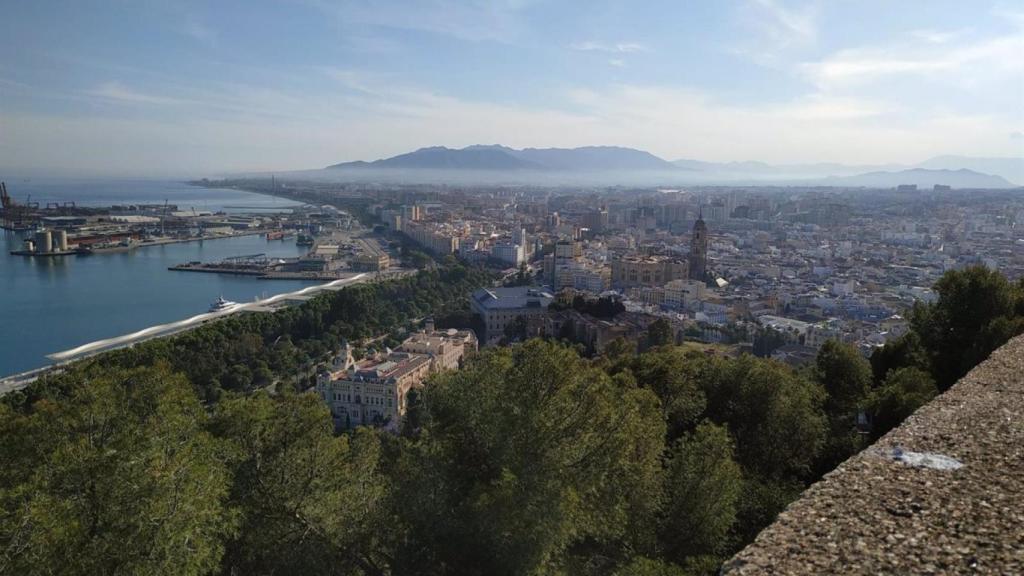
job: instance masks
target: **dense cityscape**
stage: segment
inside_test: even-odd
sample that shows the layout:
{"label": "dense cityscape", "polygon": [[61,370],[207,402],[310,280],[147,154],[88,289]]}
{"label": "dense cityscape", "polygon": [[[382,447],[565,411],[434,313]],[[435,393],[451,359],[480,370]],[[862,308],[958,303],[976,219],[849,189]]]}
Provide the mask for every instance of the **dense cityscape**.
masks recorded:
{"label": "dense cityscape", "polygon": [[1020,6],[1001,0],[818,1],[301,0],[39,1],[5,3],[0,33],[0,576],[681,576],[1024,575],[1024,19]]}
{"label": "dense cityscape", "polygon": [[[635,340],[655,318],[670,322],[675,339],[753,347],[754,337],[769,329],[779,335],[774,346],[762,353],[796,365],[810,360],[825,341],[833,338],[856,346],[865,357],[909,329],[904,315],[916,301],[934,302],[933,284],[946,272],[979,265],[1000,271],[1013,281],[1024,276],[1024,247],[1017,231],[1024,216],[1024,203],[1017,192],[928,190],[851,190],[760,187],[628,190],[464,189],[287,183],[272,188],[261,182],[223,184],[304,200],[358,207],[382,231],[438,258],[453,254],[465,263],[501,271],[507,277],[523,272],[531,284],[547,292],[539,301],[545,309],[555,297],[611,298],[622,304],[623,314],[611,319],[561,311],[531,321],[526,334],[558,336],[570,315],[580,342],[596,352],[619,336]],[[509,300],[521,300],[519,307],[495,301],[505,312],[502,319],[486,326],[485,344],[497,343],[513,314],[532,315],[524,293],[509,292]],[[487,304],[474,299],[474,310],[486,318]]]}
{"label": "dense cityscape", "polygon": [[[536,569],[598,574],[712,574],[724,564],[738,573],[756,573],[761,550],[744,547],[810,485],[848,458],[874,458],[871,445],[967,373],[1024,327],[1024,252],[1019,234],[1024,208],[1018,191],[882,190],[772,187],[612,189],[341,184],[272,177],[193,184],[276,196],[298,203],[288,214],[232,216],[133,206],[79,216],[15,207],[22,223],[45,230],[33,232],[20,257],[49,259],[84,255],[48,253],[104,232],[131,239],[121,250],[149,250],[149,243],[215,241],[215,235],[260,234],[266,243],[295,242],[306,252],[289,260],[242,257],[170,267],[214,275],[305,278],[328,283],[246,304],[218,301],[206,315],[57,353],[58,364],[9,381],[4,398],[11,456],[19,462],[6,477],[29,491],[7,495],[7,506],[34,505],[41,498],[93,488],[87,470],[105,460],[107,447],[164,459],[195,502],[206,501],[209,514],[171,513],[181,527],[165,534],[171,545],[153,559],[164,563],[180,557],[173,539],[202,537],[202,569],[339,574],[435,573],[434,566],[458,566],[438,573],[527,573]],[[6,570],[67,563],[37,539],[50,534],[44,523],[82,517],[88,509],[70,508],[13,514],[5,528]],[[32,466],[96,425],[117,430],[59,471]],[[69,551],[87,545],[82,571],[105,572],[124,555],[116,550],[96,554],[97,539],[75,531],[64,538]],[[125,507],[135,492],[122,490],[132,466],[104,477],[93,505]],[[940,453],[882,453],[881,460],[940,470],[963,463]],[[153,403],[172,420],[191,457],[162,442],[164,421],[136,412]],[[156,476],[141,506],[167,507],[176,494]],[[134,529],[131,517],[116,513],[102,539]],[[1012,564],[1012,552],[980,553],[987,565]],[[531,541],[530,529],[579,534]],[[936,560],[946,567],[964,561],[957,548]],[[213,441],[239,451],[222,465]],[[94,410],[107,411],[103,424],[79,420]],[[524,522],[533,528],[501,537],[501,531]],[[144,211],[148,216],[111,218],[111,212]],[[613,509],[624,518],[602,529]]]}

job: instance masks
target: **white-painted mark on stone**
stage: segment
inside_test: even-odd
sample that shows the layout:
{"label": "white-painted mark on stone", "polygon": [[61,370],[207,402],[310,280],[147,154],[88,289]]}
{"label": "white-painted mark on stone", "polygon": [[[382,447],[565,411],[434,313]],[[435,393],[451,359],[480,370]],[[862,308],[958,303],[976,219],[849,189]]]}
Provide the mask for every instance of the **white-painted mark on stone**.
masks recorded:
{"label": "white-painted mark on stone", "polygon": [[904,450],[901,446],[897,445],[892,448],[891,452],[887,453],[883,452],[882,456],[897,462],[908,466],[941,470],[955,470],[962,467],[963,463],[952,457],[937,453],[925,452],[916,452]]}

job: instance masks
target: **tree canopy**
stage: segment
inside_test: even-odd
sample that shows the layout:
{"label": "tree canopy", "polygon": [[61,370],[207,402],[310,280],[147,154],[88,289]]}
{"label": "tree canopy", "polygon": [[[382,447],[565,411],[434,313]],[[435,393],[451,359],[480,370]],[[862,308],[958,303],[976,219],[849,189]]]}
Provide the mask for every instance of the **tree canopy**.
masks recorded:
{"label": "tree canopy", "polygon": [[947,272],[934,286],[939,298],[932,304],[918,304],[911,315],[911,325],[929,356],[932,374],[941,390],[945,390],[1014,335],[1024,332],[1024,316],[1021,312],[1024,300],[1024,286],[1011,284],[1000,272],[978,266],[959,271]]}
{"label": "tree canopy", "polygon": [[70,396],[38,401],[28,413],[18,413],[6,406],[0,407],[0,423],[5,441],[0,444],[0,458],[5,464],[0,471],[0,572],[11,574],[90,574],[196,575],[214,573],[224,552],[226,539],[238,532],[237,514],[226,505],[231,474],[223,462],[226,448],[205,430],[206,414],[183,376],[171,374],[165,366],[128,370],[87,371]]}
{"label": "tree canopy", "polygon": [[[939,301],[914,311],[911,332],[875,354],[870,365],[852,347],[826,342],[812,367],[798,371],[776,361],[746,355],[735,358],[684,351],[652,331],[658,344],[638,353],[623,340],[608,347],[607,355],[588,360],[567,345],[536,339],[475,354],[461,370],[436,374],[412,394],[400,435],[366,428],[337,435],[319,397],[281,382],[348,338],[387,334],[428,312],[459,322],[462,302],[457,292],[488,278],[452,264],[399,281],[346,289],[283,313],[227,319],[175,338],[159,340],[76,364],[0,401],[0,574],[284,574],[361,575],[604,574],[668,576],[713,574],[722,560],[753,539],[801,490],[861,445],[851,426],[858,410],[873,414],[877,438],[941,390],[938,374],[969,369],[969,362],[938,358],[966,332],[977,336],[969,353],[980,359],[1018,327],[1024,307],[1021,284],[1010,285],[984,271],[965,271],[939,289]],[[981,307],[962,301],[968,288],[995,301]],[[966,313],[989,316],[987,320],[959,318]]]}

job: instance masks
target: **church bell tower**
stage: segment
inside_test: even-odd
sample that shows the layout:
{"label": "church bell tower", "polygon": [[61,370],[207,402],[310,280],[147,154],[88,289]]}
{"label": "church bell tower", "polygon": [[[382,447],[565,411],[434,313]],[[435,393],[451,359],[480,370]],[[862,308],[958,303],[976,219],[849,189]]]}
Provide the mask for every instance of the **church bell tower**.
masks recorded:
{"label": "church bell tower", "polygon": [[689,276],[691,280],[707,281],[707,268],[708,231],[701,212],[693,228],[690,254],[689,259]]}

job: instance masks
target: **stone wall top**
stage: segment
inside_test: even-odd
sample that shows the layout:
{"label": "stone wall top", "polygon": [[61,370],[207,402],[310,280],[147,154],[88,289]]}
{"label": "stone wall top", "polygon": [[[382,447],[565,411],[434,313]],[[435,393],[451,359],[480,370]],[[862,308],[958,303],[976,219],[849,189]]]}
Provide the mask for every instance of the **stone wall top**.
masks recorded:
{"label": "stone wall top", "polygon": [[811,486],[748,546],[723,565],[723,575],[894,574],[1024,574],[1024,335],[1008,342],[946,392],[910,416],[903,424]]}

